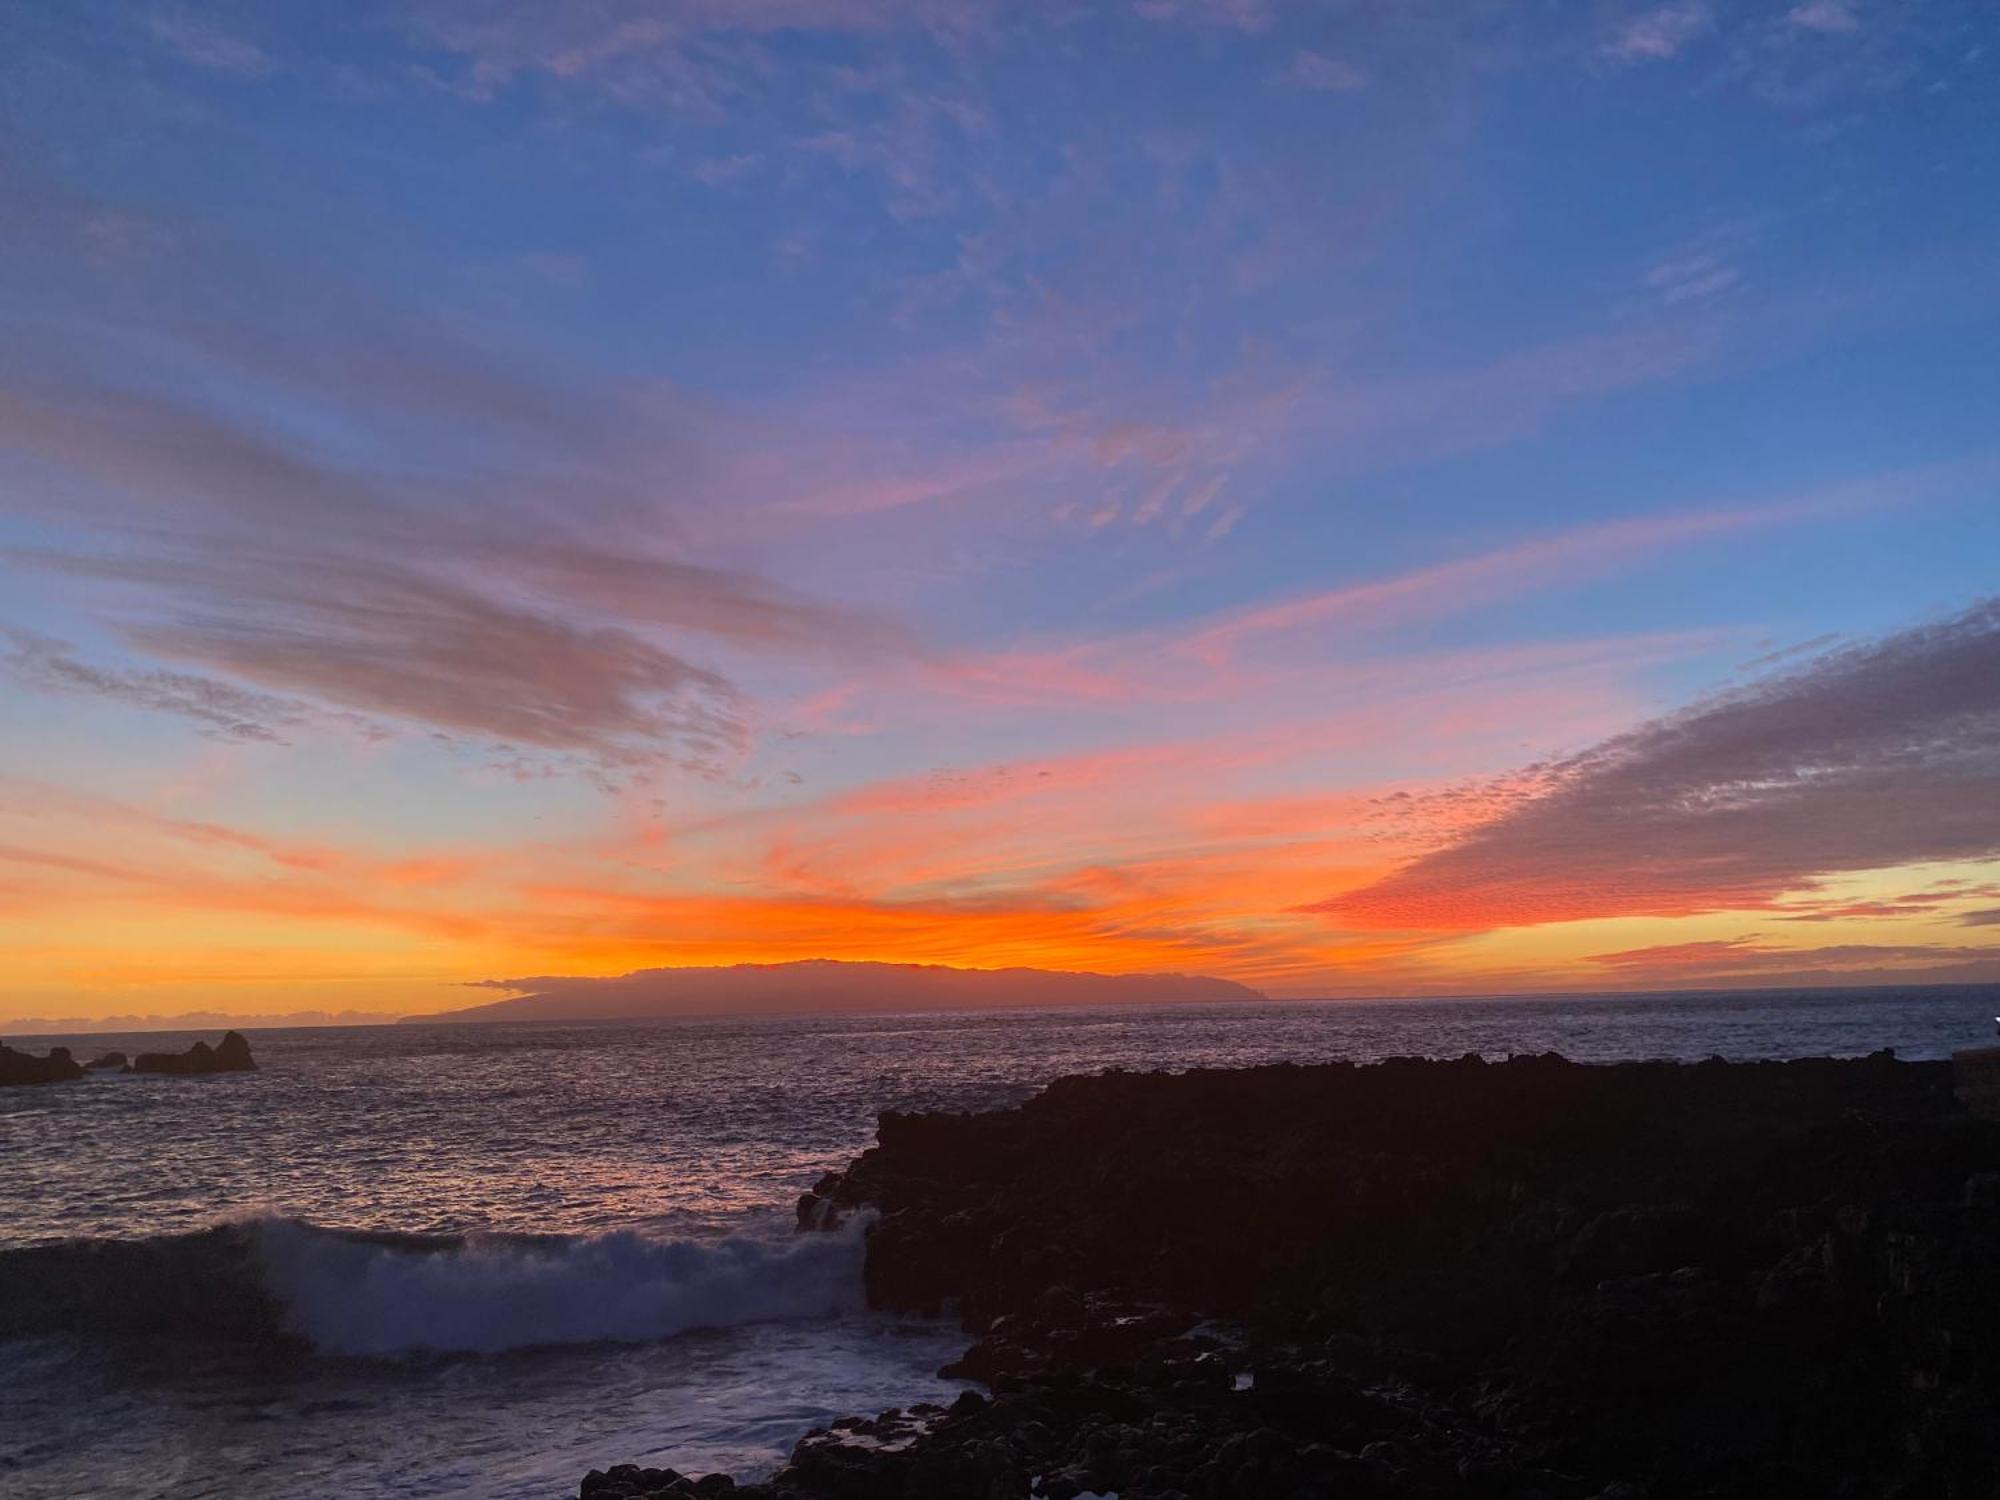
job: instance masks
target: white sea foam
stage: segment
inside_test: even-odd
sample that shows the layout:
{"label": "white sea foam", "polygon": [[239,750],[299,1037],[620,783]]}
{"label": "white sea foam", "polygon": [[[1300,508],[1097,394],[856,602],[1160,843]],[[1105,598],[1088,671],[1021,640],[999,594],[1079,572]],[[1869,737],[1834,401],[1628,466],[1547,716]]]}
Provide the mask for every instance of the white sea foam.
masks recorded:
{"label": "white sea foam", "polygon": [[475,1237],[451,1248],[419,1250],[333,1235],[295,1222],[262,1224],[259,1236],[265,1281],[283,1307],[285,1326],[325,1354],[387,1356],[434,1352],[483,1352],[547,1345],[660,1339],[694,1329],[833,1315],[862,1307],[862,1227],[781,1238],[732,1238],[710,1243],[656,1240],[625,1232],[545,1240]]}

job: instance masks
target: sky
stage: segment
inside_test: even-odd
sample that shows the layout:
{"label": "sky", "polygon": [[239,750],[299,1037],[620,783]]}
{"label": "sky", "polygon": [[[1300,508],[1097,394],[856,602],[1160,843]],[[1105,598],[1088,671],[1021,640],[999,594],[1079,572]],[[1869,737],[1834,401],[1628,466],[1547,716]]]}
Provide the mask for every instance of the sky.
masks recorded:
{"label": "sky", "polygon": [[360,0],[344,6],[20,0],[0,16],[0,1017],[425,1011],[491,999],[490,981],[806,958],[1214,974],[1287,997],[2000,980],[2000,13],[1975,0],[1593,0]]}

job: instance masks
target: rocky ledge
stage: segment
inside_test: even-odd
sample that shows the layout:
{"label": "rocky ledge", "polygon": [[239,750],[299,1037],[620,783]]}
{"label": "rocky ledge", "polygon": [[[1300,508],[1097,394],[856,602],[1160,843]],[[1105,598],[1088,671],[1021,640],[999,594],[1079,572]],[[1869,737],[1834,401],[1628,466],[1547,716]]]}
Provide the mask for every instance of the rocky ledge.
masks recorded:
{"label": "rocky ledge", "polygon": [[[1465,1496],[1598,1500],[1758,1496],[1973,1500],[2000,1487],[2000,1125],[1968,1115],[1953,1098],[1950,1065],[1900,1062],[1885,1053],[1864,1060],[1583,1066],[1553,1056],[1063,1079],[1018,1109],[975,1115],[883,1115],[876,1147],[800,1201],[801,1228],[827,1228],[863,1206],[877,1211],[865,1263],[869,1300],[881,1309],[957,1315],[975,1342],[947,1372],[984,1382],[988,1392],[810,1433],[778,1475],[733,1493],[757,1497],[1148,1497]],[[722,1478],[620,1468],[585,1480],[591,1498],[726,1493]]]}

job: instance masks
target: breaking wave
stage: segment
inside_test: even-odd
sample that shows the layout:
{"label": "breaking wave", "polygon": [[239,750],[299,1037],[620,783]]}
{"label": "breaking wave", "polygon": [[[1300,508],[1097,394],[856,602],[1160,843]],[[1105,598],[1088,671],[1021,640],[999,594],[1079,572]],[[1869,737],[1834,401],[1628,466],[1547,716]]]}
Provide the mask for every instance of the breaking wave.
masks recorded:
{"label": "breaking wave", "polygon": [[698,1242],[658,1240],[627,1232],[572,1236],[417,1236],[336,1231],[294,1220],[262,1219],[149,1241],[83,1240],[0,1253],[0,1337],[73,1332],[301,1342],[324,1354],[383,1357],[428,1353],[494,1353],[515,1348],[605,1341],[648,1342],[696,1329],[839,1314],[862,1307],[862,1230]]}
{"label": "breaking wave", "polygon": [[283,1305],[285,1327],[325,1353],[387,1355],[424,1350],[478,1352],[551,1344],[662,1339],[688,1330],[832,1314],[860,1307],[862,1245],[855,1234],[807,1234],[780,1241],[738,1238],[709,1243],[656,1241],[630,1233],[528,1240],[475,1238],[445,1250],[416,1254],[321,1233],[295,1224],[274,1224],[262,1231],[266,1280]]}

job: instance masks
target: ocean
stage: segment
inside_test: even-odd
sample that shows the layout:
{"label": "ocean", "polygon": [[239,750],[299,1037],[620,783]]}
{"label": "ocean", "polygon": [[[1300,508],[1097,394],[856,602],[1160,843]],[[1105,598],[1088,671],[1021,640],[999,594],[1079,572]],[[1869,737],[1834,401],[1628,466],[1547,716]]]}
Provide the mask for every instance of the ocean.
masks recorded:
{"label": "ocean", "polygon": [[[258,1072],[195,1079],[96,1075],[74,1084],[0,1090],[0,1488],[12,1500],[64,1497],[448,1497],[560,1500],[588,1469],[628,1461],[761,1478],[811,1425],[955,1392],[933,1372],[964,1345],[955,1328],[870,1314],[861,1303],[859,1237],[791,1233],[797,1194],[868,1145],[879,1109],[994,1107],[1071,1072],[1557,1050],[1577,1060],[1897,1054],[1930,1059],[1991,1040],[2000,989],[1329,1003],[638,1023],[426,1025],[252,1031]],[[180,1050],[197,1035],[32,1037],[34,1048]],[[258,1307],[273,1307],[289,1339],[256,1338]]]}

